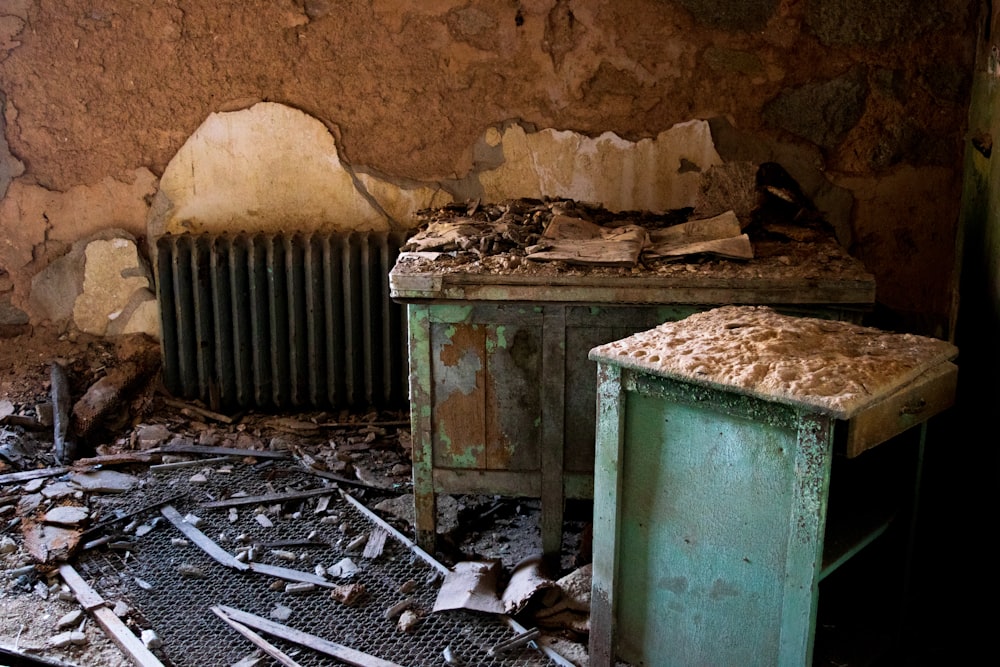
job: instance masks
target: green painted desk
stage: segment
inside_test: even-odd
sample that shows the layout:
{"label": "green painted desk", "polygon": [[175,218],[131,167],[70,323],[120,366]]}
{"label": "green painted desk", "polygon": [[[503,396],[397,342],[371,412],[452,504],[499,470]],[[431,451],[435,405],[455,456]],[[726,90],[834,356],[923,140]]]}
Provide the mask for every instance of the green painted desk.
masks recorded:
{"label": "green painted desk", "polygon": [[835,450],[851,458],[926,420],[952,404],[957,374],[954,346],[934,339],[880,332],[848,323],[783,316],[767,308],[723,307],[592,349],[589,357],[598,363],[598,416],[595,479],[594,548],[590,659],[594,667],[611,666],[616,658],[638,665],[810,665],[820,580],[885,529],[885,523],[864,527],[845,525],[854,535],[846,545],[826,533],[831,464]]}
{"label": "green painted desk", "polygon": [[435,545],[436,493],[483,494],[541,498],[542,548],[547,555],[560,553],[564,498],[591,498],[593,483],[596,384],[595,365],[586,359],[590,348],[722,304],[772,304],[786,311],[839,319],[855,319],[874,303],[875,279],[833,242],[757,245],[758,258],[749,262],[723,261],[669,264],[655,269],[571,267],[522,262],[513,267],[500,263],[454,261],[446,256],[436,259],[403,253],[388,277],[393,299],[407,304],[414,484],[417,543],[431,551]]}

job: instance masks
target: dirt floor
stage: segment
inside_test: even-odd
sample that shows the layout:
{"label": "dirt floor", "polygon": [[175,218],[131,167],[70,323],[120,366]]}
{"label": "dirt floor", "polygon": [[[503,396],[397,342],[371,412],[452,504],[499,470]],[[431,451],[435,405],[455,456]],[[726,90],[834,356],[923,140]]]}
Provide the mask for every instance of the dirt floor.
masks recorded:
{"label": "dirt floor", "polygon": [[[172,446],[221,447],[284,453],[309,470],[353,482],[340,485],[405,535],[412,535],[411,471],[408,415],[404,413],[315,413],[291,415],[244,414],[231,421],[195,405],[173,402],[160,390],[155,372],[146,382],[132,382],[113,399],[114,409],[96,408],[87,440],[81,443],[77,455],[109,462],[117,455],[134,456]],[[81,620],[64,630],[57,629],[58,621],[79,606],[53,571],[61,558],[25,538],[30,512],[25,499],[56,487],[63,478],[59,476],[33,482],[0,484],[0,539],[3,543],[0,559],[0,649],[12,649],[69,664],[103,666],[126,664],[127,660],[93,621]],[[52,429],[49,414],[52,362],[65,366],[74,402],[105,378],[122,377],[123,356],[145,341],[116,342],[40,328],[21,336],[0,341],[0,475],[55,466]],[[537,500],[516,500],[479,496],[460,496],[439,499],[439,543],[436,558],[447,567],[460,560],[496,559],[508,574],[519,561],[541,550]],[[567,536],[561,574],[571,571],[590,557],[579,541],[589,517],[589,507],[569,507],[567,517]],[[585,636],[569,631],[552,633],[551,641],[565,642],[564,653],[576,653],[578,662],[586,661]],[[51,645],[53,635],[82,627],[87,638],[80,644],[58,649]],[[144,484],[153,484],[147,462],[103,466],[134,475]],[[155,454],[149,463],[176,462],[192,458],[176,454]],[[69,562],[82,558],[79,550],[70,549]],[[102,502],[86,496],[92,512]],[[236,465],[254,461],[254,457],[243,457]]]}

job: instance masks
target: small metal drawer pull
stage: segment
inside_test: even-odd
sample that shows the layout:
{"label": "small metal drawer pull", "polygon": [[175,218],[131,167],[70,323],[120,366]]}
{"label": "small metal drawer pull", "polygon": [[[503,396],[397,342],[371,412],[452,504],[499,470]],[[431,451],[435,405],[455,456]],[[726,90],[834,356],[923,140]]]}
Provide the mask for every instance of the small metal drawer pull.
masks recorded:
{"label": "small metal drawer pull", "polygon": [[922,412],[927,406],[927,402],[921,398],[915,400],[903,405],[900,409],[900,415],[916,415]]}

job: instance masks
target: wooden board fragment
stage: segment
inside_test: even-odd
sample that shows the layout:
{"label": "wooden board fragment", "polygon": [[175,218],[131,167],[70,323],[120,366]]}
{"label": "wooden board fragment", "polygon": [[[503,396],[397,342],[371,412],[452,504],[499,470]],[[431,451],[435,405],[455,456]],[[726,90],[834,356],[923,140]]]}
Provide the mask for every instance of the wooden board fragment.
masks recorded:
{"label": "wooden board fragment", "polygon": [[49,477],[58,476],[72,469],[66,466],[55,467],[31,470],[27,470],[0,475],[0,485],[12,483],[18,483],[35,479]]}
{"label": "wooden board fragment", "polygon": [[288,581],[304,583],[310,583],[327,588],[334,588],[335,584],[324,578],[314,574],[297,570],[255,562],[249,563],[249,569],[256,573],[271,576]]}
{"label": "wooden board fragment", "polygon": [[338,491],[334,488],[325,487],[300,491],[276,493],[254,496],[243,496],[230,498],[225,500],[205,502],[198,505],[204,508],[211,509],[224,508],[247,505],[269,505],[294,500],[304,499],[319,496],[330,496]]}
{"label": "wooden board fragment", "polygon": [[187,523],[174,507],[169,505],[161,509],[161,514],[166,518],[179,530],[195,544],[207,553],[214,559],[221,564],[234,569],[245,571],[250,569],[248,565],[239,561],[233,556],[220,547],[216,543],[195,527]]}
{"label": "wooden board fragment", "polygon": [[245,625],[228,617],[219,607],[212,607],[211,610],[235,630],[260,649],[286,667],[299,667],[299,664],[286,654]]}
{"label": "wooden board fragment", "polygon": [[187,411],[196,415],[226,424],[231,424],[235,421],[232,417],[191,404],[186,402],[168,398],[162,399],[166,405],[183,411]]}
{"label": "wooden board fragment", "polygon": [[378,558],[383,552],[386,539],[388,535],[387,531],[380,526],[376,526],[372,530],[365,546],[363,557],[369,559]]}
{"label": "wooden board fragment", "polygon": [[184,454],[218,456],[243,456],[259,458],[280,459],[290,458],[290,453],[265,450],[242,449],[214,446],[208,446],[177,444],[168,444],[160,448],[160,453]]}
{"label": "wooden board fragment", "polygon": [[402,667],[396,663],[390,662],[351,648],[295,629],[231,607],[220,605],[217,607],[229,617],[252,628],[301,645],[333,657],[347,664],[357,667]]}
{"label": "wooden board fragment", "polygon": [[60,575],[73,592],[82,607],[91,613],[108,636],[137,667],[164,667],[158,658],[146,648],[140,639],[136,637],[113,611],[106,606],[105,602],[95,590],[87,584],[71,565],[65,563],[59,567]]}

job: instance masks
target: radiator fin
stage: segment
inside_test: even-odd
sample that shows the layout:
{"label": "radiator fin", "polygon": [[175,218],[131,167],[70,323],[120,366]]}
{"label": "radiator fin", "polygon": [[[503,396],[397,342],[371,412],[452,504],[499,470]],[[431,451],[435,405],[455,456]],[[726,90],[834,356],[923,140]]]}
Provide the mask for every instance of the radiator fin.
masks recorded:
{"label": "radiator fin", "polygon": [[352,232],[321,234],[166,235],[157,239],[157,285],[160,309],[165,385],[173,394],[189,399],[200,399],[215,410],[313,408],[407,407],[407,358],[403,309],[389,297],[388,275],[407,236],[404,232]]}

